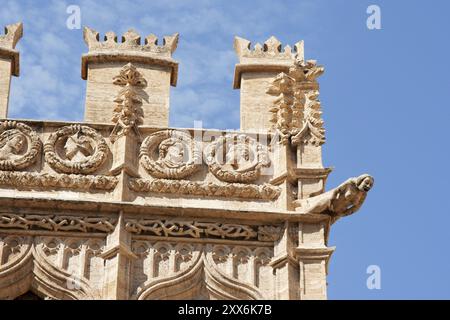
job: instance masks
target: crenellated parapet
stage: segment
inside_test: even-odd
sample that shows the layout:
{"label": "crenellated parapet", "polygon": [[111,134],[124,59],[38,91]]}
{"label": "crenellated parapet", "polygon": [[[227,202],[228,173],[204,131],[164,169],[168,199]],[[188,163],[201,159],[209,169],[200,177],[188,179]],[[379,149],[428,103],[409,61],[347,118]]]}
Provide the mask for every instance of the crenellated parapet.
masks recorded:
{"label": "crenellated parapet", "polygon": [[155,126],[169,126],[169,108],[170,86],[176,86],[178,74],[178,63],[172,58],[172,54],[176,49],[178,41],[178,34],[164,37],[162,43],[158,43],[157,37],[152,34],[146,37],[142,45],[140,35],[133,30],[128,30],[120,40],[114,32],[107,32],[102,42],[99,33],[91,28],[85,27],[84,32],[84,39],[89,51],[82,56],[81,74],[83,79],[87,80],[86,95],[85,120],[91,122],[98,122],[109,123],[113,115],[118,91],[113,79],[120,75],[122,68],[131,62],[139,71],[141,75],[146,81],[136,96],[141,100],[141,104],[143,124]]}
{"label": "crenellated parapet", "polygon": [[264,42],[264,44],[257,43],[252,47],[250,41],[239,37],[235,37],[234,46],[239,62],[235,67],[233,89],[240,89],[240,115],[241,130],[251,130],[266,131],[271,128],[271,116],[269,110],[273,103],[274,98],[266,93],[267,88],[277,75],[282,72],[287,73],[291,67],[295,62],[304,60],[304,46],[303,41],[299,41],[292,47],[287,45],[283,48],[281,42],[276,38],[272,36]]}
{"label": "crenellated parapet", "polygon": [[234,42],[234,47],[240,63],[236,66],[234,85],[235,89],[240,87],[240,80],[239,76],[242,71],[264,69],[263,71],[267,71],[268,68],[283,70],[290,67],[295,60],[304,60],[304,42],[302,41],[297,42],[293,47],[287,45],[283,47],[281,42],[276,37],[272,36],[263,43],[264,44],[256,43],[253,47],[250,41],[236,36]]}
{"label": "crenellated parapet", "polygon": [[129,30],[120,38],[112,31],[106,33],[102,42],[100,39],[100,35],[97,31],[85,26],[83,34],[84,40],[89,50],[89,53],[83,55],[82,62],[82,78],[86,80],[88,72],[88,63],[102,60],[105,61],[112,61],[123,60],[132,62],[153,63],[171,67],[171,85],[175,86],[177,81],[178,65],[172,58],[172,54],[176,50],[179,36],[177,33],[170,36],[164,36],[161,44],[158,39],[154,34],[149,34],[141,45],[141,36],[133,29]]}

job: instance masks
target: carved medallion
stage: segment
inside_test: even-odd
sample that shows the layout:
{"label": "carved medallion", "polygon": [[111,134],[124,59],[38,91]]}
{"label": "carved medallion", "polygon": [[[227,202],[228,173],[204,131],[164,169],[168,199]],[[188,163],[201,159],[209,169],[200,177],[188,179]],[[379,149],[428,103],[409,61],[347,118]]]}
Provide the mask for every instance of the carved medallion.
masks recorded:
{"label": "carved medallion", "polygon": [[41,140],[35,131],[34,131],[28,126],[22,123],[18,123],[14,121],[5,121],[0,124],[0,170],[8,170],[10,171],[23,169],[32,165],[40,154],[42,146]]}
{"label": "carved medallion", "polygon": [[205,158],[211,172],[220,180],[227,182],[238,182],[245,183],[254,181],[259,178],[261,168],[269,166],[270,162],[269,156],[266,147],[259,143],[254,139],[248,136],[240,134],[229,134],[220,137],[209,145],[205,153]]}
{"label": "carved medallion", "polygon": [[143,167],[155,178],[176,179],[182,179],[195,173],[201,167],[201,151],[197,143],[192,139],[190,135],[184,132],[173,130],[162,130],[154,133],[144,139],[140,149],[140,160]]}
{"label": "carved medallion", "polygon": [[98,170],[105,161],[108,155],[109,149],[103,137],[95,130],[86,126],[78,125],[70,125],[62,128],[51,134],[44,146],[45,158],[48,164],[56,171],[62,173],[74,173],[87,174]]}

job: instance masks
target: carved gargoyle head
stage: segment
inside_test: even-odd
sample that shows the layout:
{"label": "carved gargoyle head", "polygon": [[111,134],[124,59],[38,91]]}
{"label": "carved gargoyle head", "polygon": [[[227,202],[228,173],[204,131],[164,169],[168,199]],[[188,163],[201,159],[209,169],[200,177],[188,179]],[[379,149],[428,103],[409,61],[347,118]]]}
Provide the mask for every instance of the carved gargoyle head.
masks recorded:
{"label": "carved gargoyle head", "polygon": [[373,186],[374,182],[374,178],[371,176],[367,174],[363,174],[357,178],[356,185],[357,183],[357,188],[361,191],[368,192]]}

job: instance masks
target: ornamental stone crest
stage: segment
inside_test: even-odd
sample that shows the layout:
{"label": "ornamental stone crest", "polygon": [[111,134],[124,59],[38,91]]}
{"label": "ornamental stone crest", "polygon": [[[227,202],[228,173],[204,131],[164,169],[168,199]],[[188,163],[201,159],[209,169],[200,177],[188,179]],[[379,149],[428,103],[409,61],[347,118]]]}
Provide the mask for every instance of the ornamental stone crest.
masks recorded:
{"label": "ornamental stone crest", "polygon": [[200,167],[202,154],[199,146],[191,137],[189,133],[175,130],[162,130],[154,133],[144,139],[140,149],[140,155],[141,163],[146,170],[155,178],[175,179],[182,179],[191,175],[197,171]]}
{"label": "ornamental stone crest", "polygon": [[319,146],[325,142],[325,131],[323,128],[323,121],[321,118],[321,105],[318,99],[319,93],[319,86],[316,79],[324,72],[323,66],[318,66],[314,60],[305,61],[298,58],[290,68],[287,74],[283,72],[277,75],[267,90],[268,94],[275,96],[273,104],[269,111],[271,112],[271,130],[280,132],[281,138],[281,144],[287,144],[291,136],[294,144],[304,143]]}
{"label": "ornamental stone crest", "polygon": [[20,170],[30,166],[36,161],[42,150],[42,144],[40,139],[36,132],[34,131],[28,126],[22,123],[18,123],[14,121],[5,121],[0,124],[0,170]]}
{"label": "ornamental stone crest", "polygon": [[215,177],[222,181],[229,182],[235,182],[246,183],[255,181],[260,177],[261,169],[270,165],[270,161],[267,148],[249,136],[241,134],[228,134],[218,138],[207,147],[205,151],[205,158],[211,172]]}
{"label": "ornamental stone crest", "polygon": [[106,160],[109,150],[108,146],[102,136],[96,130],[86,126],[78,125],[71,125],[62,128],[51,134],[44,146],[45,158],[48,164],[56,171],[62,173],[67,173],[88,174],[97,171]]}
{"label": "ornamental stone crest", "polygon": [[127,135],[131,128],[139,136],[137,126],[142,124],[142,119],[144,115],[141,105],[142,105],[141,89],[147,86],[147,82],[133,64],[128,63],[121,69],[120,74],[113,78],[113,84],[122,87],[115,99],[116,106],[113,113],[112,122],[116,124],[111,134],[111,139],[113,142],[122,136]]}

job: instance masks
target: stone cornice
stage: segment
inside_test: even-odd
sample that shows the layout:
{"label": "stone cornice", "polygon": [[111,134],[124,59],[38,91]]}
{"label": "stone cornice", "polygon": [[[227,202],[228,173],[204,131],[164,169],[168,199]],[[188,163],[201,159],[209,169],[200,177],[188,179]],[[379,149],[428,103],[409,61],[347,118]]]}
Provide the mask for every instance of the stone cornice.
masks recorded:
{"label": "stone cornice", "polygon": [[19,76],[20,74],[20,55],[18,51],[17,50],[0,47],[0,58],[7,59],[11,60],[11,74],[15,76]]}
{"label": "stone cornice", "polygon": [[176,86],[177,82],[178,74],[178,62],[170,58],[166,57],[150,56],[147,54],[139,52],[133,52],[133,53],[118,51],[97,52],[93,51],[82,55],[81,66],[81,76],[85,81],[88,77],[88,65],[90,64],[106,62],[111,62],[138,63],[142,63],[148,65],[152,65],[171,69],[171,79],[170,81],[172,86]]}
{"label": "stone cornice", "polygon": [[2,196],[0,199],[0,207],[20,207],[28,210],[35,209],[45,213],[47,209],[51,212],[58,210],[76,210],[82,212],[95,212],[107,214],[115,214],[122,210],[124,214],[146,215],[164,217],[203,218],[208,218],[216,220],[237,221],[247,221],[271,223],[280,223],[285,221],[300,222],[308,222],[312,223],[326,221],[330,218],[326,215],[310,214],[301,213],[273,208],[273,209],[268,208],[264,211],[260,210],[229,209],[225,207],[217,208],[209,208],[189,206],[166,205],[144,204],[136,204],[128,202],[61,199],[47,197],[43,198],[24,196],[16,196],[8,197]]}
{"label": "stone cornice", "polygon": [[292,62],[291,61],[280,64],[280,62],[275,62],[268,61],[265,63],[257,62],[259,63],[241,64],[243,63],[236,64],[234,73],[233,84],[233,89],[240,89],[241,83],[241,77],[243,73],[248,72],[274,72],[278,73],[283,72],[288,72]]}

